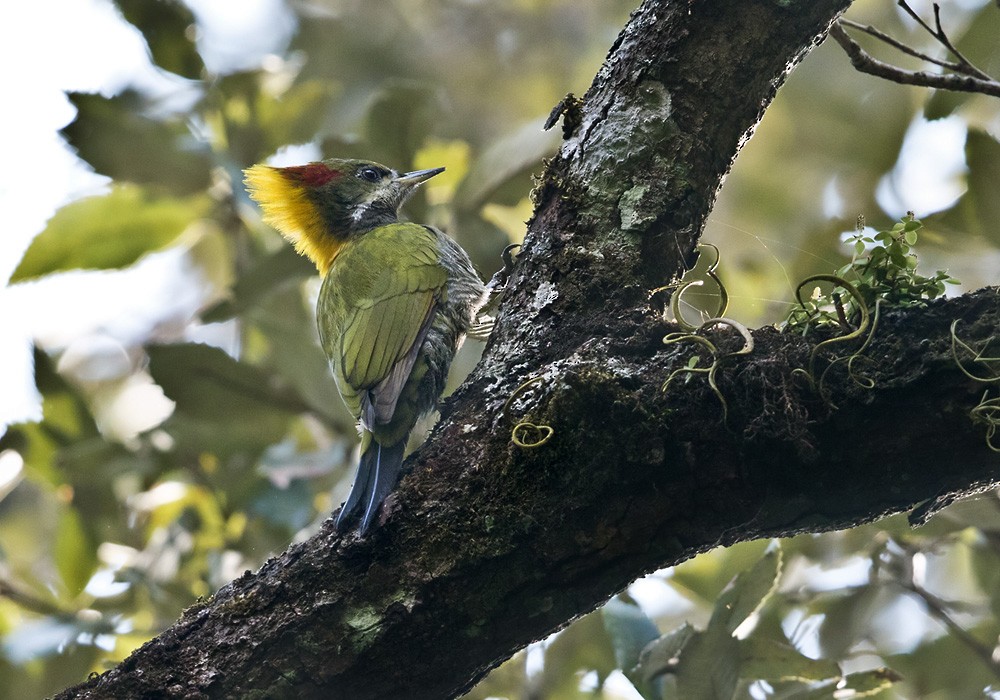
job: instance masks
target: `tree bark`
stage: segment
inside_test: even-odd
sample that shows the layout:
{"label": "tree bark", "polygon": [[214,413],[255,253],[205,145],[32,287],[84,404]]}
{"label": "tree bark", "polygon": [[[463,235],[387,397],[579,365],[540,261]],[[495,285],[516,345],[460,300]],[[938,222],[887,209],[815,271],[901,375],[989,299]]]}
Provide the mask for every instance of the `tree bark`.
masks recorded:
{"label": "tree bark", "polygon": [[[1000,325],[1000,297],[994,289],[916,309],[885,311],[861,363],[871,389],[837,361],[817,389],[803,374],[817,340],[759,328],[751,354],[725,357],[716,378],[723,404],[702,375],[662,384],[696,352],[692,344],[663,345],[662,336],[674,330],[649,305],[649,290],[677,279],[692,261],[698,238],[724,176],[788,72],[823,36],[849,0],[815,0],[805,3],[752,0],[646,1],[621,33],[582,103],[566,100],[563,148],[549,164],[535,194],[537,208],[482,363],[448,403],[430,440],[407,462],[412,470],[382,510],[381,523],[367,538],[335,535],[329,521],[318,534],[233,582],[112,670],[60,694],[61,698],[148,697],[441,698],[462,693],[509,655],[598,606],[639,576],[721,545],[749,539],[847,527],[927,503],[925,514],[951,498],[993,486],[1000,458],[986,446],[987,427],[971,417],[985,386],[963,374],[952,352],[951,326],[967,346],[983,349]],[[552,429],[545,444],[521,448],[511,441],[513,425],[523,420]],[[814,376],[856,348],[820,351],[814,361]],[[730,328],[709,334],[720,348],[735,352],[743,342]],[[527,428],[518,437],[529,444],[544,435]],[[971,368],[973,357],[959,348],[959,358]]]}

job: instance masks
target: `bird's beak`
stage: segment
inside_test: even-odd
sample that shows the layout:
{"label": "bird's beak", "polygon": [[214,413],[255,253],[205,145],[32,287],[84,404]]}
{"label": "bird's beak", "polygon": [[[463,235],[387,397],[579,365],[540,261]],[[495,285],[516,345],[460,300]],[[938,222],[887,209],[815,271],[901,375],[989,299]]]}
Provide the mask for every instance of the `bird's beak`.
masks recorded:
{"label": "bird's beak", "polygon": [[408,172],[400,175],[393,180],[394,184],[402,187],[404,191],[408,192],[423,182],[436,175],[444,171],[443,167]]}

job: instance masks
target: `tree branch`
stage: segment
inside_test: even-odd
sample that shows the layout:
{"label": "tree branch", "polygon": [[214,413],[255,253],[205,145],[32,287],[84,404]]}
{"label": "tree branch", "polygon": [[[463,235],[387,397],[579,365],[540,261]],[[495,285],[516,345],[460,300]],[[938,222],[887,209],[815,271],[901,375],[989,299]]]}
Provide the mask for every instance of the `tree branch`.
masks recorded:
{"label": "tree branch", "polygon": [[954,71],[962,72],[965,67],[960,63],[936,58],[915,49],[870,25],[865,25],[842,17],[837,23],[842,26],[856,29],[877,39],[908,55]]}
{"label": "tree branch", "polygon": [[[1000,83],[973,65],[953,46],[941,27],[939,6],[934,5],[937,30],[933,29],[922,20],[903,1],[899,5],[905,8],[930,34],[952,52],[959,61],[955,62],[936,59],[913,49],[872,27],[841,19],[831,27],[830,35],[846,52],[856,70],[897,83],[955,91],[979,93],[1000,98]],[[939,74],[922,71],[911,71],[877,60],[866,51],[844,30],[845,25],[858,29],[910,55],[954,71],[954,74]]]}
{"label": "tree branch", "polygon": [[945,47],[951,54],[957,58],[960,66],[960,71],[984,80],[992,80],[990,76],[976,67],[954,46],[944,30],[941,22],[940,7],[939,3],[933,3],[933,8],[935,20],[935,28],[931,28],[909,5],[905,0],[897,0],[897,5],[901,8],[937,41]]}
{"label": "tree branch", "polygon": [[[661,387],[674,370],[687,364],[690,348],[661,342],[672,329],[647,304],[649,290],[677,277],[688,264],[723,176],[791,67],[822,37],[847,0],[821,0],[784,9],[781,3],[716,0],[688,3],[646,0],[619,37],[538,188],[536,210],[484,359],[442,411],[442,420],[425,446],[407,462],[411,471],[382,511],[382,523],[366,538],[335,534],[329,520],[319,533],[228,585],[112,670],[58,696],[64,698],[153,697],[441,698],[462,692],[516,650],[586,613],[648,571],[686,559],[713,547],[746,539],[846,527],[906,509],[935,495],[972,493],[995,483],[997,458],[985,445],[982,427],[969,418],[983,387],[962,373],[951,356],[951,321],[961,317],[961,341],[984,350],[1000,323],[1000,298],[994,290],[907,311],[886,311],[866,354],[875,389],[863,389],[835,368],[825,383],[840,410],[834,410],[792,372],[808,364],[811,342],[766,328],[754,332],[754,353],[732,359],[716,376],[730,410],[726,426],[711,390],[698,378]],[[532,450],[511,444],[514,415],[553,427],[551,440]],[[739,334],[719,329],[711,337],[722,348],[743,346]],[[517,388],[533,377],[541,377],[508,402]]]}

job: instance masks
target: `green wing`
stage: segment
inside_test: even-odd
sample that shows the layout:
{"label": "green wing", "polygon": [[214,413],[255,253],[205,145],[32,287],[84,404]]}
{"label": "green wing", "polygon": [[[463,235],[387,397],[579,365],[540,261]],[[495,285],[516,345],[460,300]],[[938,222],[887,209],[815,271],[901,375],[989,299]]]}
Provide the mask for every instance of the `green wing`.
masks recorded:
{"label": "green wing", "polygon": [[410,374],[422,343],[433,321],[437,305],[445,292],[448,272],[440,265],[435,236],[421,226],[413,224],[394,224],[373,230],[352,243],[337,257],[322,286],[317,311],[322,342],[347,405],[367,429],[389,422],[403,387]]}

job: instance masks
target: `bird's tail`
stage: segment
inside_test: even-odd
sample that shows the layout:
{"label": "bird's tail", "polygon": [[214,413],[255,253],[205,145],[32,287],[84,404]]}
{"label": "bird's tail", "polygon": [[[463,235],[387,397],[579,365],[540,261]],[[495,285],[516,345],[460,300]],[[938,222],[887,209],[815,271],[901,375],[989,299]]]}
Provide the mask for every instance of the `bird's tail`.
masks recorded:
{"label": "bird's tail", "polygon": [[363,537],[369,529],[380,505],[396,485],[401,470],[406,440],[402,440],[395,445],[383,446],[373,439],[370,439],[361,456],[355,480],[348,498],[341,510],[336,522],[336,530],[341,531],[349,525],[354,518],[354,512],[361,506],[363,510],[359,532]]}

